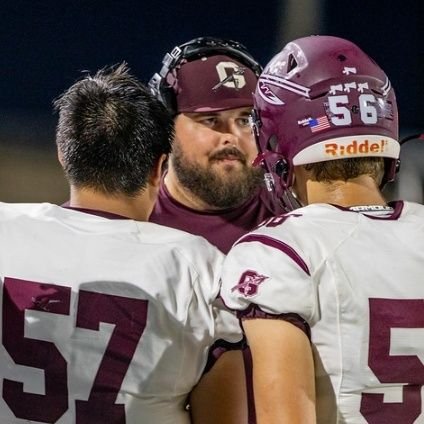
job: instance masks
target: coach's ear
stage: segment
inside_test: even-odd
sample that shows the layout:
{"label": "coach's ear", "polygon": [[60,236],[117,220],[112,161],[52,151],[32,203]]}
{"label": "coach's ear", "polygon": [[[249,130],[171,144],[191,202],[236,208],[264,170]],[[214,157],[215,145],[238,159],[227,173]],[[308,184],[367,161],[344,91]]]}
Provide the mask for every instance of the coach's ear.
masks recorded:
{"label": "coach's ear", "polygon": [[153,168],[149,179],[149,183],[153,186],[158,187],[160,184],[161,178],[163,174],[164,165],[165,165],[167,159],[167,155],[166,154],[162,154],[158,160]]}

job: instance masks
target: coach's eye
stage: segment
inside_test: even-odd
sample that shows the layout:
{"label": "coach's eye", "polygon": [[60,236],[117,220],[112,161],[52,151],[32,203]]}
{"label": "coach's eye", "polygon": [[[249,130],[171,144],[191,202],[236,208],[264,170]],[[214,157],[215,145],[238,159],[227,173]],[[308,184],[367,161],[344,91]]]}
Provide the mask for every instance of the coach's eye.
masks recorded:
{"label": "coach's eye", "polygon": [[250,122],[249,115],[245,116],[244,116],[237,119],[237,123],[242,127],[250,127]]}
{"label": "coach's eye", "polygon": [[198,120],[199,123],[206,126],[211,127],[215,126],[217,123],[217,118],[215,117],[206,117]]}

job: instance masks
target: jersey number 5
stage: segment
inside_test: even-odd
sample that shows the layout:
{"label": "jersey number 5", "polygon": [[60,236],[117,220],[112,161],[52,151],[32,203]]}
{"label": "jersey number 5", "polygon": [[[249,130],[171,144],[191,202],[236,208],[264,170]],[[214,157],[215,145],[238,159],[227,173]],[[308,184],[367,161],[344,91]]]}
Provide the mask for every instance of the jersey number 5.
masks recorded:
{"label": "jersey number 5", "polygon": [[[25,310],[35,310],[51,314],[70,315],[71,288],[68,287],[16,279],[6,277],[4,281],[2,323],[2,342],[7,351],[16,364],[44,370],[45,395],[24,392],[23,382],[3,379],[3,398],[17,418],[48,423],[54,423],[68,410],[68,393],[67,362],[55,345],[50,342],[25,337]],[[100,322],[114,324],[115,326],[98,369],[88,400],[75,400],[76,424],[93,424],[109,422],[125,424],[124,405],[114,403],[146,324],[148,301],[143,300],[80,290],[76,315],[76,327],[98,331]]]}
{"label": "jersey number 5", "polygon": [[369,299],[370,317],[369,354],[369,366],[380,382],[397,385],[404,384],[402,391],[404,401],[396,403],[384,402],[383,394],[369,393],[362,394],[360,411],[369,424],[389,424],[394,423],[413,424],[421,412],[421,389],[424,378],[424,366],[418,357],[413,355],[390,355],[391,339],[391,328],[424,328],[424,300]]}

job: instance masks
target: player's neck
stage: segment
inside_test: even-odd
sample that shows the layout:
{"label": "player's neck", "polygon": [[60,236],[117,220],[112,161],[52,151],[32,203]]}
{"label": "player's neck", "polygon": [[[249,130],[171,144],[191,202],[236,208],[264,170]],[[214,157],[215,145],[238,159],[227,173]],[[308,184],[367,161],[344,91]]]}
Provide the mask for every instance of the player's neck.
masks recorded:
{"label": "player's neck", "polygon": [[308,203],[328,203],[346,207],[362,205],[386,205],[387,203],[374,181],[371,177],[363,175],[355,179],[347,181],[337,181],[329,183],[318,182],[309,180],[307,184],[307,191]]}
{"label": "player's neck", "polygon": [[178,179],[172,166],[169,166],[167,173],[164,180],[165,185],[169,193],[174,200],[189,208],[200,211],[211,210],[219,210],[219,208],[214,207],[205,202],[197,196],[183,186]]}
{"label": "player's neck", "polygon": [[118,215],[139,221],[147,221],[153,208],[154,200],[154,197],[152,202],[150,191],[146,189],[139,195],[131,198],[124,195],[119,195],[111,196],[91,189],[71,187],[69,205],[71,207],[96,210]]}

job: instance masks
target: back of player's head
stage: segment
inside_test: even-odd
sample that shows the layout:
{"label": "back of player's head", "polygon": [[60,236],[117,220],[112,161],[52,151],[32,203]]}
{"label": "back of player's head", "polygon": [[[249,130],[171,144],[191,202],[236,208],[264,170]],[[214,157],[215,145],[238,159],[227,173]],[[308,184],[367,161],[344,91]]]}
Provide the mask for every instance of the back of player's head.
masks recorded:
{"label": "back of player's head", "polygon": [[287,44],[266,66],[259,79],[254,98],[253,127],[261,154],[258,159],[270,173],[277,174],[284,188],[291,187],[293,166],[350,158],[373,157],[384,157],[387,163],[384,181],[393,180],[400,149],[398,138],[398,114],[395,93],[386,74],[371,58],[352,42],[337,37],[325,36],[311,36],[295,40]]}
{"label": "back of player's head", "polygon": [[87,75],[67,89],[53,104],[60,115],[56,131],[56,140],[63,167],[70,184],[79,187],[88,187],[106,193],[121,193],[132,197],[146,187],[150,174],[161,155],[170,153],[174,129],[172,117],[165,108],[130,72],[126,63],[102,69],[93,76]]}
{"label": "back of player's head", "polygon": [[171,52],[166,54],[162,62],[162,69],[151,78],[149,86],[153,94],[161,100],[173,115],[183,112],[206,112],[223,110],[253,105],[252,93],[255,89],[256,83],[262,68],[243,45],[236,41],[210,37],[198,37],[174,48]]}

